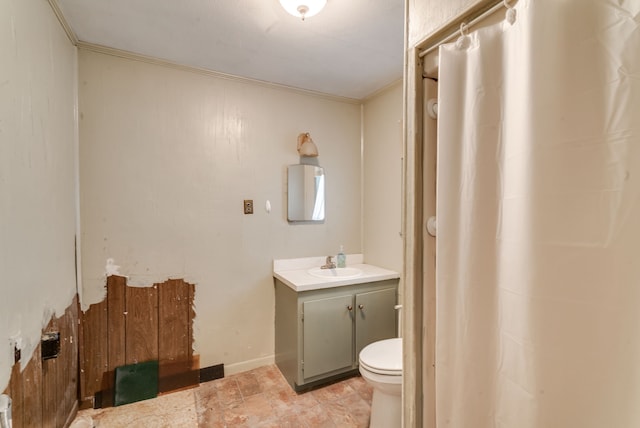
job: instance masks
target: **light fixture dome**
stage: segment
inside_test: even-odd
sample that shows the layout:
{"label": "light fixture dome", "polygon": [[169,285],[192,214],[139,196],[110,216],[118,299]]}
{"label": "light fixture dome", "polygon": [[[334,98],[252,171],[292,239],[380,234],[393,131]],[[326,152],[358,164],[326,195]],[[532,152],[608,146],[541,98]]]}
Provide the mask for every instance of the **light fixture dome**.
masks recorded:
{"label": "light fixture dome", "polygon": [[281,5],[286,11],[292,15],[301,18],[303,21],[306,18],[313,16],[320,12],[326,4],[326,0],[279,0]]}

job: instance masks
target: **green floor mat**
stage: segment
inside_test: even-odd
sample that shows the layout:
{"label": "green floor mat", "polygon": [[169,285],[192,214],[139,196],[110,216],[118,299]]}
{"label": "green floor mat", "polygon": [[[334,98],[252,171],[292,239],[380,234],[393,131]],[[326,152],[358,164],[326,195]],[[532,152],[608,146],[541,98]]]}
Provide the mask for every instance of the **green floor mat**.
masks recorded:
{"label": "green floor mat", "polygon": [[159,366],[158,361],[150,361],[141,363],[122,366],[115,368],[114,406],[118,406],[157,397],[158,393],[158,370]]}

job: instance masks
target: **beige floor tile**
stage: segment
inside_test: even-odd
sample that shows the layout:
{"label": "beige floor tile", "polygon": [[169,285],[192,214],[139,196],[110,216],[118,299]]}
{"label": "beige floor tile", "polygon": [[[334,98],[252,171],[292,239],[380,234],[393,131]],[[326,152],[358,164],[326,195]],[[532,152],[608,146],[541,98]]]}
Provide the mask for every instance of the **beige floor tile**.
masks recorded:
{"label": "beige floor tile", "polygon": [[356,376],[347,380],[347,382],[355,392],[356,391],[366,402],[371,403],[373,394],[373,387],[366,382],[361,376]]}
{"label": "beige floor tile", "polygon": [[243,398],[237,383],[234,378],[225,378],[215,381],[217,383],[216,387],[217,393],[218,398],[221,403],[226,406],[241,402]]}
{"label": "beige floor tile", "polygon": [[97,428],[142,427],[154,427],[197,426],[197,416],[195,408],[195,400],[193,389],[160,396],[151,400],[147,400],[116,407],[101,409],[92,409],[81,412],[92,417]]}
{"label": "beige floor tile", "polygon": [[370,412],[370,404],[366,403],[357,393],[353,392],[351,394],[336,400],[329,402],[323,403],[323,407],[327,412],[334,423],[340,427],[354,427],[363,428],[368,427]]}
{"label": "beige floor tile", "polygon": [[320,402],[328,401],[332,401],[345,395],[353,393],[354,391],[349,384],[348,380],[342,380],[344,381],[337,382],[322,388],[319,388],[309,392]]}
{"label": "beige floor tile", "polygon": [[359,377],[351,378],[303,393],[296,393],[288,384],[275,365],[273,365],[202,384],[196,388],[164,395],[154,399],[117,407],[83,410],[78,416],[92,416],[96,428],[161,428],[165,427],[238,428],[320,428],[367,427],[369,421],[371,397],[371,387]]}
{"label": "beige floor tile", "polygon": [[263,389],[257,375],[251,371],[243,373],[234,376],[239,388],[243,398],[247,399],[246,398],[263,392]]}
{"label": "beige floor tile", "polygon": [[298,419],[302,426],[313,428],[337,428],[322,404],[317,404],[319,405],[313,407],[302,410],[299,414]]}
{"label": "beige floor tile", "polygon": [[276,414],[282,416],[292,413],[298,413],[303,410],[317,405],[319,404],[318,400],[309,392],[300,394],[295,393],[290,387],[286,387],[274,391],[270,391],[266,393]]}

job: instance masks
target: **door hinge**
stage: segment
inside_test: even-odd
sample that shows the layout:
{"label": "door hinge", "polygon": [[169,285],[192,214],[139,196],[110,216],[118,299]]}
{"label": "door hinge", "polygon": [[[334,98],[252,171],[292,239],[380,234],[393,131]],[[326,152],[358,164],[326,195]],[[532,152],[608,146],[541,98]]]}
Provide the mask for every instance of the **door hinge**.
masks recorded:
{"label": "door hinge", "polygon": [[301,369],[304,373],[304,360],[301,360]]}

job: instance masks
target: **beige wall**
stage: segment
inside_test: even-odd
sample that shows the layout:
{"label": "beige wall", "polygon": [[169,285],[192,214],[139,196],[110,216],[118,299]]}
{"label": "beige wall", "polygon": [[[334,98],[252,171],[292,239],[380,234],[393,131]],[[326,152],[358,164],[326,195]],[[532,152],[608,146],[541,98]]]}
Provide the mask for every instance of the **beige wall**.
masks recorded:
{"label": "beige wall", "polygon": [[74,244],[76,224],[76,162],[76,123],[75,119],[76,79],[76,49],[68,39],[47,2],[43,1],[3,0],[0,4],[0,272],[2,277],[0,307],[0,391],[4,390],[9,380],[13,357],[10,341],[16,340],[22,349],[22,362],[26,365],[40,339],[41,330],[53,313],[61,316],[75,294]]}
{"label": "beige wall", "polygon": [[[83,288],[85,305],[102,300],[106,259],[111,257],[134,285],[147,285],[170,278],[183,278],[196,284],[195,350],[201,354],[201,366],[224,363],[229,373],[272,362],[274,346],[274,296],[272,274],[272,259],[335,254],[343,243],[347,253],[361,253],[360,105],[243,81],[230,79],[83,50],[79,54],[80,142]],[[286,222],[286,166],[300,162],[296,149],[297,134],[308,130],[319,148],[319,164],[324,167],[327,179],[326,221],[322,224],[291,225]],[[255,214],[243,215],[243,199],[254,199]],[[269,215],[264,208],[266,200],[271,201],[272,211]]]}
{"label": "beige wall", "polygon": [[375,265],[401,272],[403,268],[401,227],[402,157],[402,123],[403,103],[402,83],[400,81],[364,102],[363,131],[364,142],[363,157],[363,193],[363,243],[366,262]]}

